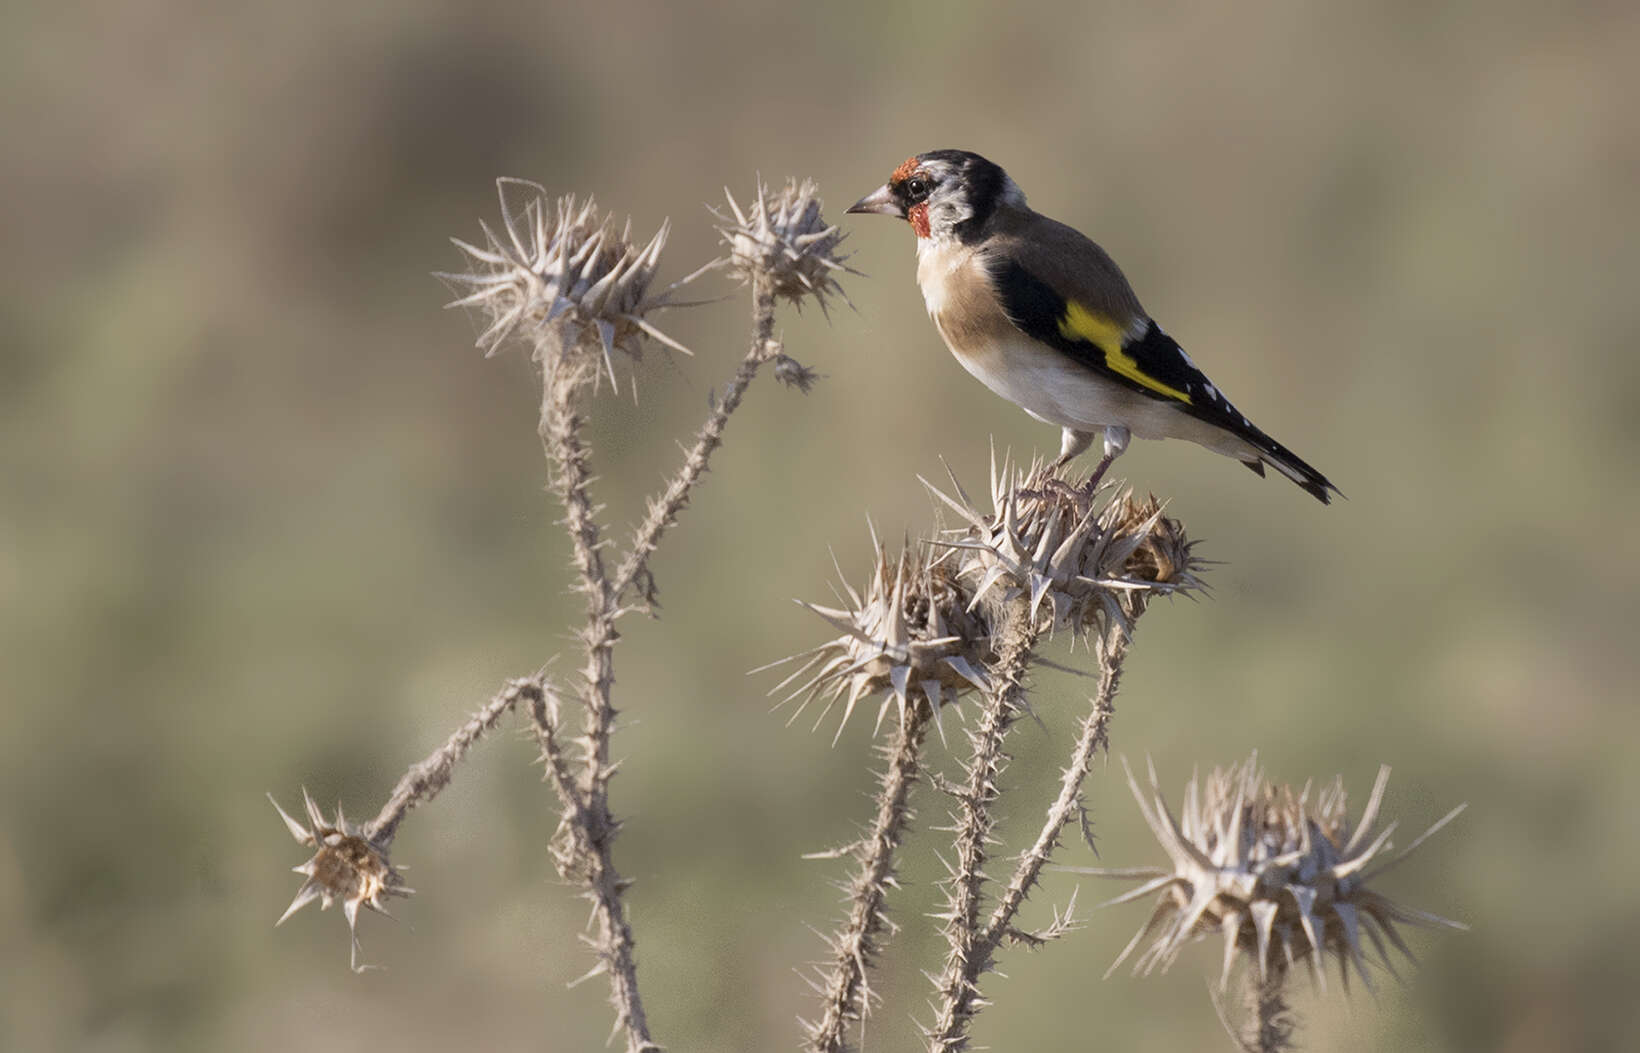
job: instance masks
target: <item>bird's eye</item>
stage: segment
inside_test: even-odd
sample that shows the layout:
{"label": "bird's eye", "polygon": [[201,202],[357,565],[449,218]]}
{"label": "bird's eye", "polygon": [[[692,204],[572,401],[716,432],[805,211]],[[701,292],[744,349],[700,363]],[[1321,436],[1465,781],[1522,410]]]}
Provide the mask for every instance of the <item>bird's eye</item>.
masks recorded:
{"label": "bird's eye", "polygon": [[914,201],[919,201],[927,197],[930,191],[930,186],[927,180],[920,177],[914,177],[907,181],[905,188],[908,196]]}

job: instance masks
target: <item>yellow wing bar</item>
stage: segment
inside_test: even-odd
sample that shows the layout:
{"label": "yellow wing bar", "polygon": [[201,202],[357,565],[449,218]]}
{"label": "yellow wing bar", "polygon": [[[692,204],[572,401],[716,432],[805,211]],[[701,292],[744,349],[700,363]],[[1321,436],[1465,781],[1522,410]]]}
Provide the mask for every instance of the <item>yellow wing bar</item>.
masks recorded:
{"label": "yellow wing bar", "polygon": [[1093,313],[1074,301],[1070,301],[1058,323],[1059,333],[1068,340],[1084,340],[1094,345],[1103,353],[1106,366],[1111,370],[1150,390],[1188,405],[1192,400],[1187,393],[1164,383],[1146,373],[1136,359],[1123,350],[1125,331],[1109,319]]}

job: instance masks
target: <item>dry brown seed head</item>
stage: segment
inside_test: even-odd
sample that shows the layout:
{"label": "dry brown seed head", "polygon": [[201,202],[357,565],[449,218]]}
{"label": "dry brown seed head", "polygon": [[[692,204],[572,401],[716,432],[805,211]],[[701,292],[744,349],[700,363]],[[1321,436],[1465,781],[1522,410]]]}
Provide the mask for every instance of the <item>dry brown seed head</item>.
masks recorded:
{"label": "dry brown seed head", "polygon": [[1373,830],[1389,772],[1383,767],[1359,821],[1349,823],[1341,778],[1314,794],[1309,784],[1300,790],[1271,784],[1257,765],[1256,754],[1243,764],[1210,772],[1203,793],[1195,777],[1187,784],[1182,814],[1176,819],[1162,795],[1152,766],[1148,794],[1127,770],[1129,783],[1145,819],[1172,863],[1170,867],[1085,872],[1145,881],[1112,904],[1159,894],[1151,917],[1111,967],[1113,972],[1148,936],[1152,940],[1135,961],[1135,973],[1169,968],[1187,943],[1217,933],[1223,941],[1221,989],[1237,959],[1247,960],[1262,978],[1303,960],[1322,987],[1326,986],[1320,960],[1333,955],[1347,985],[1351,967],[1371,987],[1366,955],[1373,951],[1393,975],[1388,946],[1412,957],[1395,923],[1462,929],[1462,924],[1397,904],[1368,886],[1374,878],[1403,859],[1464,809],[1457,807],[1399,855],[1368,867],[1389,849],[1393,823],[1377,833]]}
{"label": "dry brown seed head", "polygon": [[797,303],[812,296],[824,311],[829,294],[843,295],[835,276],[849,269],[838,251],[844,235],[838,227],[825,224],[815,182],[807,179],[800,182],[790,179],[781,191],[773,191],[759,180],[752,203],[745,211],[726,189],[727,211],[712,210],[720,221],[719,232],[729,252],[728,265],[731,274],[746,284],[762,276],[775,296]]}
{"label": "dry brown seed head", "polygon": [[340,901],[350,930],[353,970],[363,971],[358,959],[360,948],[357,932],[357,921],[360,907],[386,914],[384,899],[409,896],[414,891],[404,886],[401,874],[390,864],[385,847],[376,844],[345,819],[339,804],[333,821],[326,820],[305,788],[303,794],[308,821],[306,825],[293,818],[269,796],[295,841],[316,851],[312,858],[292,869],[306,877],[290,905],[275,925],[280,924],[316,898],[323,910]]}
{"label": "dry brown seed head", "polygon": [[497,180],[503,223],[500,234],[485,224],[485,247],[453,239],[469,260],[471,271],[438,275],[464,294],[450,305],[478,307],[490,320],[476,343],[491,355],[514,334],[524,339],[544,368],[553,368],[560,357],[591,358],[615,384],[614,352],[620,350],[633,359],[640,358],[644,336],[688,354],[688,350],[647,321],[645,315],[670,304],[670,293],[697,275],[692,275],[655,295],[650,292],[669,229],[666,222],[646,244],[632,241],[630,221],[618,227],[612,215],[601,214],[593,200],[564,196],[551,201],[541,186],[514,178]]}
{"label": "dry brown seed head", "polygon": [[907,705],[925,700],[936,708],[954,702],[962,693],[987,686],[984,667],[993,658],[988,630],[980,616],[970,609],[968,594],[955,572],[932,556],[926,547],[909,548],[892,558],[879,545],[874,548],[873,575],[860,591],[844,582],[845,607],[833,608],[804,603],[842,634],[813,649],[763,668],[799,660],[796,670],[770,693],[791,689],[780,705],[799,701],[793,720],[816,697],[826,700],[815,726],[822,722],[838,700],[846,698],[842,723],[846,723],[861,697],[883,692],[879,723],[893,702],[903,714]]}
{"label": "dry brown seed head", "polygon": [[1136,501],[1128,491],[1106,490],[1103,504],[1085,499],[1041,460],[1019,467],[1006,458],[999,469],[993,458],[990,511],[980,511],[953,478],[954,497],[926,483],[933,494],[962,520],[956,528],[945,532],[945,544],[956,551],[955,562],[976,603],[996,590],[1029,596],[1031,607],[1049,628],[1095,635],[1112,622],[1125,630],[1150,596],[1201,588],[1195,572],[1201,567],[1180,524],[1163,516],[1156,500]]}

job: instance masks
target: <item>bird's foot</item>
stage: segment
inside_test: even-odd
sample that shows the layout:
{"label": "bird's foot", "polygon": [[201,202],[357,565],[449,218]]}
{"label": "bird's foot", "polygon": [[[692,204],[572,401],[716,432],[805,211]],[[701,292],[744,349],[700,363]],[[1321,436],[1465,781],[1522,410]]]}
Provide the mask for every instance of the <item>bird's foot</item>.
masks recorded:
{"label": "bird's foot", "polygon": [[1080,488],[1072,487],[1067,483],[1059,483],[1074,495],[1074,500],[1079,516],[1084,517],[1088,515],[1106,472],[1114,460],[1114,455],[1107,454],[1099,463],[1086,482]]}
{"label": "bird's foot", "polygon": [[1031,499],[1044,500],[1055,497],[1077,504],[1079,512],[1086,512],[1083,489],[1072,485],[1064,480],[1054,477],[1042,479],[1040,489],[1022,489],[1018,491],[1020,496]]}
{"label": "bird's foot", "polygon": [[[1079,517],[1085,517],[1091,508],[1105,473],[1114,459],[1111,455],[1101,459],[1088,480],[1080,488],[1052,474],[1042,480],[1039,489],[1020,489],[1020,496],[1033,499],[1046,499],[1052,495],[1073,504]],[[1056,462],[1055,469],[1062,466]]]}

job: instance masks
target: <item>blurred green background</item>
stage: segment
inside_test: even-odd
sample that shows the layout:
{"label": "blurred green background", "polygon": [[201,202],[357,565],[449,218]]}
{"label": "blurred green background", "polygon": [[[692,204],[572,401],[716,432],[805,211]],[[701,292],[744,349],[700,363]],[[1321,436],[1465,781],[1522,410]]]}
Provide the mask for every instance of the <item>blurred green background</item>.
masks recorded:
{"label": "blurred green background", "polygon": [[[1472,923],[1471,934],[1413,934],[1424,967],[1377,998],[1302,1000],[1307,1049],[1618,1049],[1640,1044],[1635,658],[1640,549],[1637,195],[1640,8],[1631,3],[865,4],[204,4],[14,5],[0,53],[5,278],[0,290],[0,1046],[7,1050],[600,1049],[611,1018],[576,937],[585,913],[545,858],[554,810],[517,733],[486,740],[441,799],[409,821],[394,850],[420,895],[360,927],[374,973],[350,976],[343,919],[309,910],[275,933],[302,858],[263,795],[295,803],[301,786],[369,815],[401,772],[508,678],[563,652],[576,610],[534,429],[535,381],[521,355],[484,360],[432,272],[460,264],[446,236],[476,237],[502,173],[597,195],[644,230],[675,220],[662,274],[679,277],[715,253],[706,203],[791,174],[819,179],[834,220],[910,152],[962,145],[1002,162],[1039,208],[1089,231],[1120,259],[1149,307],[1253,418],[1335,479],[1350,498],[1329,508],[1189,445],[1135,444],[1118,473],[1165,497],[1214,560],[1212,599],[1159,605],[1142,623],[1113,738],[1117,752],[1154,756],[1175,799],[1190,769],[1260,755],[1283,780],[1343,773],[1360,803],[1380,762],[1395,766],[1387,807],[1408,837],[1461,800],[1472,810],[1386,883],[1407,902]],[[827,376],[807,398],[760,380],[696,502],[658,560],[664,618],[630,621],[617,664],[625,768],[614,789],[645,992],[655,1034],[673,1050],[793,1048],[810,996],[795,973],[837,914],[836,865],[798,858],[846,839],[866,813],[868,720],[831,742],[770,714],[753,666],[820,641],[826,628],[789,598],[828,599],[829,544],[852,576],[868,564],[867,513],[887,535],[926,533],[931,513],[915,474],[983,479],[989,444],[1051,452],[1058,436],[987,393],[951,361],[924,315],[904,226],[851,216],[854,310],[782,316],[790,353]],[[1087,930],[1038,954],[1008,952],[975,1039],[1000,1050],[1227,1049],[1204,990],[1217,949],[1200,947],[1167,977],[1098,979],[1144,914],[1132,906],[1091,914]],[[602,397],[594,427],[606,522],[620,540],[742,350],[747,301],[743,296],[666,319],[698,359],[646,358],[640,400]],[[911,1050],[941,944],[927,919],[938,838],[922,832],[907,847],[902,937],[885,964],[868,1049]],[[1037,821],[1087,684],[1044,671],[1033,724],[1018,731],[1005,837],[1016,847]],[[1106,865],[1158,860],[1113,761],[1089,781]],[[1077,883],[1061,873],[1029,908],[1038,920]]]}

